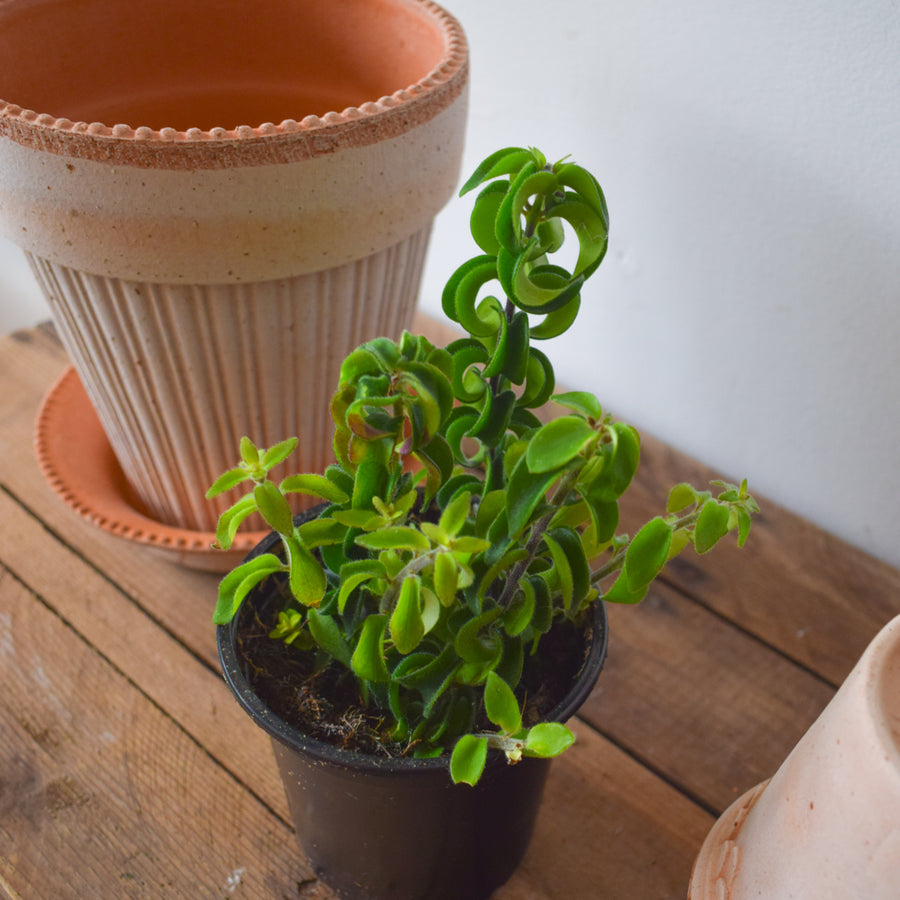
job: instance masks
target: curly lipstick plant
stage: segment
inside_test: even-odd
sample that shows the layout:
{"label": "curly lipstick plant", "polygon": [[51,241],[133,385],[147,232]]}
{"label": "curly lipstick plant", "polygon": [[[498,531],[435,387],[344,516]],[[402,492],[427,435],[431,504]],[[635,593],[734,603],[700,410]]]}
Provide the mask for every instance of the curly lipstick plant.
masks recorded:
{"label": "curly lipstick plant", "polygon": [[[618,533],[618,503],[639,466],[640,439],[633,427],[610,419],[594,395],[582,391],[554,395],[554,368],[535,343],[560,335],[575,321],[585,283],[602,261],[607,247],[608,217],[604,196],[594,175],[569,160],[550,165],[537,149],[508,148],[486,158],[462,189],[462,195],[480,186],[471,217],[471,233],[482,252],[456,270],[443,292],[443,310],[468,333],[443,349],[407,332],[397,343],[381,337],[362,345],[345,359],[332,405],[336,462],[322,474],[291,475],[277,484],[267,477],[294,450],[295,438],[263,451],[244,438],[239,465],[216,480],[209,497],[247,481],[253,489],[220,517],[217,544],[228,549],[242,520],[257,511],[280,536],[284,554],[262,554],[240,565],[222,580],[214,622],[228,623],[252,588],[274,575],[286,578],[290,590],[271,637],[287,644],[286,653],[318,653],[320,664],[341,667],[355,680],[362,703],[375,705],[383,718],[384,737],[419,757],[449,753],[452,779],[473,784],[480,778],[489,748],[498,748],[514,763],[523,756],[556,756],[575,740],[566,725],[544,721],[523,728],[523,671],[531,654],[541,654],[542,640],[561,620],[581,624],[591,603],[640,601],[665,564],[689,544],[703,554],[732,529],[744,544],[757,505],[743,485],[717,484],[717,494],[681,483],[672,489],[665,512],[647,522],[631,537]],[[315,518],[296,525],[286,495],[307,494],[326,502]],[[551,261],[569,237],[579,245],[572,272]],[[533,412],[552,398],[566,413],[544,425]]]}

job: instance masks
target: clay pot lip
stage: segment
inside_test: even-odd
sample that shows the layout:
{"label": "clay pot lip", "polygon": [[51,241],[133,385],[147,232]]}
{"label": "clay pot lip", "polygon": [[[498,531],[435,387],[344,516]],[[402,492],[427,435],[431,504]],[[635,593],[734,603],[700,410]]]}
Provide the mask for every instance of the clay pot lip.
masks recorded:
{"label": "clay pot lip", "polygon": [[158,551],[183,565],[208,571],[222,571],[231,567],[265,536],[265,532],[249,532],[237,536],[232,550],[227,553],[212,548],[216,534],[189,530],[158,522],[144,512],[129,486],[74,367],[69,365],[51,388],[40,405],[34,431],[34,446],[39,468],[50,486],[69,507],[84,519],[106,532]]}
{"label": "clay pot lip", "polygon": [[74,156],[158,167],[170,167],[167,150],[182,154],[191,150],[193,166],[223,167],[223,150],[236,156],[236,161],[246,165],[254,161],[248,150],[259,157],[258,163],[271,163],[275,154],[280,162],[315,157],[347,147],[367,146],[404,133],[428,121],[453,103],[464,91],[468,82],[468,44],[459,20],[432,0],[413,0],[431,16],[445,37],[445,53],[441,61],[419,80],[389,95],[321,115],[310,115],[300,120],[286,119],[279,123],[267,122],[254,126],[246,124],[230,129],[215,127],[210,129],[190,128],[186,130],[78,121],[32,110],[0,98],[0,136],[32,148]]}
{"label": "clay pot lip", "polygon": [[896,691],[896,683],[900,666],[900,614],[884,625],[863,656],[861,677],[865,679],[865,695],[869,714],[878,744],[884,751],[885,761],[895,780],[900,779],[900,698]]}

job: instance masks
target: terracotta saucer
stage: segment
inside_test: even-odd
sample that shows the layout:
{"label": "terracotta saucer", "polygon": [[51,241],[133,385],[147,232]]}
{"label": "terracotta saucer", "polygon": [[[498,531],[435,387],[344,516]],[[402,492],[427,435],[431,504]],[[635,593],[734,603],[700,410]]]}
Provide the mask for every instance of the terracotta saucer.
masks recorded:
{"label": "terracotta saucer", "polygon": [[36,423],[35,448],[40,467],[49,484],[65,503],[85,519],[103,530],[140,545],[186,567],[213,572],[226,572],[264,537],[265,532],[250,532],[237,536],[232,550],[225,552],[213,549],[214,533],[187,530],[161,523],[148,516],[121,469],[95,411],[74,368],[70,366],[48,392],[41,405]]}

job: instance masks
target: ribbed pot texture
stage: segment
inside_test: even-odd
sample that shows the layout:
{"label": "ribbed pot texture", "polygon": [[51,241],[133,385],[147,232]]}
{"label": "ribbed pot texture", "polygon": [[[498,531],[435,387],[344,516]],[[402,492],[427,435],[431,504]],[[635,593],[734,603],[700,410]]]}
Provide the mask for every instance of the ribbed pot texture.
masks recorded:
{"label": "ribbed pot texture", "polygon": [[343,357],[360,342],[380,334],[395,336],[411,322],[433,216],[450,198],[458,179],[467,107],[467,46],[458,22],[429,0],[259,0],[250,13],[244,0],[151,0],[137,5],[119,0],[4,0],[0,10],[0,233],[22,246],[47,297],[57,326],[120,463],[148,515],[163,523],[208,532],[231,497],[211,503],[202,498],[208,484],[236,461],[238,441],[245,433],[264,446],[299,433],[301,470],[321,470],[329,459],[331,430],[328,407]]}

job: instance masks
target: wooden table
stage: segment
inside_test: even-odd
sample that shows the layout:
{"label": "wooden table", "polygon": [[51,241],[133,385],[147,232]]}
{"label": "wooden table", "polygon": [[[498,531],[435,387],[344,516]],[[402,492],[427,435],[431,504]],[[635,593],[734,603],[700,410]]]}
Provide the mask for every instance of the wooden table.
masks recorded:
{"label": "wooden table", "polygon": [[[31,437],[37,403],[68,362],[51,329],[39,328],[0,338],[0,821],[0,898],[330,898],[296,848],[268,740],[239,709],[219,675],[212,625],[216,576],[185,570],[87,524],[67,509],[45,484],[34,459]],[[611,608],[610,652],[600,683],[575,724],[578,745],[554,764],[535,839],[523,865],[495,900],[647,900],[684,897],[693,859],[714,818],[737,796],[771,774],[820,711],[879,627],[900,611],[900,574],[768,502],[745,550],[726,547],[707,557],[685,556],[639,608]],[[646,437],[644,459],[627,519],[657,512],[670,482],[711,477],[703,466]]]}

